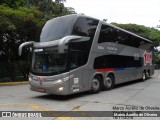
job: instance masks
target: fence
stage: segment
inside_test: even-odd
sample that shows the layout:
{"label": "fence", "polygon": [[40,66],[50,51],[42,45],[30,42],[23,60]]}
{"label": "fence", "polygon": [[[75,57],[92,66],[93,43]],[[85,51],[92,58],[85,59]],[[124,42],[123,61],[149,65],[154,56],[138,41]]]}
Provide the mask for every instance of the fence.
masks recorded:
{"label": "fence", "polygon": [[16,61],[12,62],[0,62],[0,82],[4,82],[15,81],[22,81],[27,80],[27,78],[29,70],[29,68],[28,70],[29,66],[29,65],[25,63],[27,62],[22,61]]}

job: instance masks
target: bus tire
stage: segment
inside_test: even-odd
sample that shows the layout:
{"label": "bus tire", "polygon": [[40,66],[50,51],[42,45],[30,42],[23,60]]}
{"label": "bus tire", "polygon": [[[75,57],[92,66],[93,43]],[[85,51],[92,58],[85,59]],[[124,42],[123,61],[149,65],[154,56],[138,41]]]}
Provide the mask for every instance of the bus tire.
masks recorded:
{"label": "bus tire", "polygon": [[150,70],[147,70],[146,75],[147,75],[147,79],[151,78],[150,77]]}
{"label": "bus tire", "polygon": [[147,76],[146,71],[143,71],[142,77],[142,81],[143,81],[147,80]]}
{"label": "bus tire", "polygon": [[102,88],[102,77],[100,75],[96,75],[93,80],[92,80],[90,93],[95,94],[100,92]]}
{"label": "bus tire", "polygon": [[105,90],[109,90],[113,88],[115,84],[115,80],[113,75],[110,74],[104,79],[103,84],[103,88],[101,89]]}

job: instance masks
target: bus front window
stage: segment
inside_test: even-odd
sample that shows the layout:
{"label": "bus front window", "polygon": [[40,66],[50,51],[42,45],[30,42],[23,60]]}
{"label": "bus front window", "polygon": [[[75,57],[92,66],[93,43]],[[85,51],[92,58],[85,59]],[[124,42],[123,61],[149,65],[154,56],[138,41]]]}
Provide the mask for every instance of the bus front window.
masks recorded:
{"label": "bus front window", "polygon": [[36,74],[36,73],[39,74],[45,74],[43,75],[50,74],[58,74],[64,71],[65,69],[66,71],[66,53],[58,53],[58,47],[51,47],[51,48],[35,49],[33,55],[32,69],[31,71]]}

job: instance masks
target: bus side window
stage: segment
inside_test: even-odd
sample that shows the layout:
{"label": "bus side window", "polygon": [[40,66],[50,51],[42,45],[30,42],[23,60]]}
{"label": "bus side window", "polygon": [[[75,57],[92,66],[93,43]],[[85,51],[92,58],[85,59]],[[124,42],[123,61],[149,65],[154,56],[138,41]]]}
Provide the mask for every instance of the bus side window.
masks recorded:
{"label": "bus side window", "polygon": [[117,30],[116,32],[115,28],[113,28],[107,25],[102,25],[100,32],[99,39],[98,38],[98,43],[109,42],[116,42],[116,37],[115,37],[117,34]]}

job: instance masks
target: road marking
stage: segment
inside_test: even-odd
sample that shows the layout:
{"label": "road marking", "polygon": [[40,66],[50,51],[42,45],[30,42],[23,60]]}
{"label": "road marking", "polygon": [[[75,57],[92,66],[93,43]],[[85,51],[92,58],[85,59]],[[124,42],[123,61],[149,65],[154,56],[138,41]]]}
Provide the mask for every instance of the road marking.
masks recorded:
{"label": "road marking", "polygon": [[71,101],[67,102],[74,108],[74,110],[78,111],[80,115],[85,116],[87,116],[87,120],[94,120],[91,116],[86,114],[85,112],[81,111],[80,106],[79,106],[75,104]]}
{"label": "road marking", "polygon": [[29,104],[30,107],[36,110],[43,111],[50,111],[50,109],[46,107],[42,107],[41,105],[35,104]]}
{"label": "road marking", "polygon": [[51,110],[45,107],[42,107],[41,105],[30,103],[6,103],[4,104],[0,104],[0,106],[23,106],[31,108],[38,111],[48,111]]}

